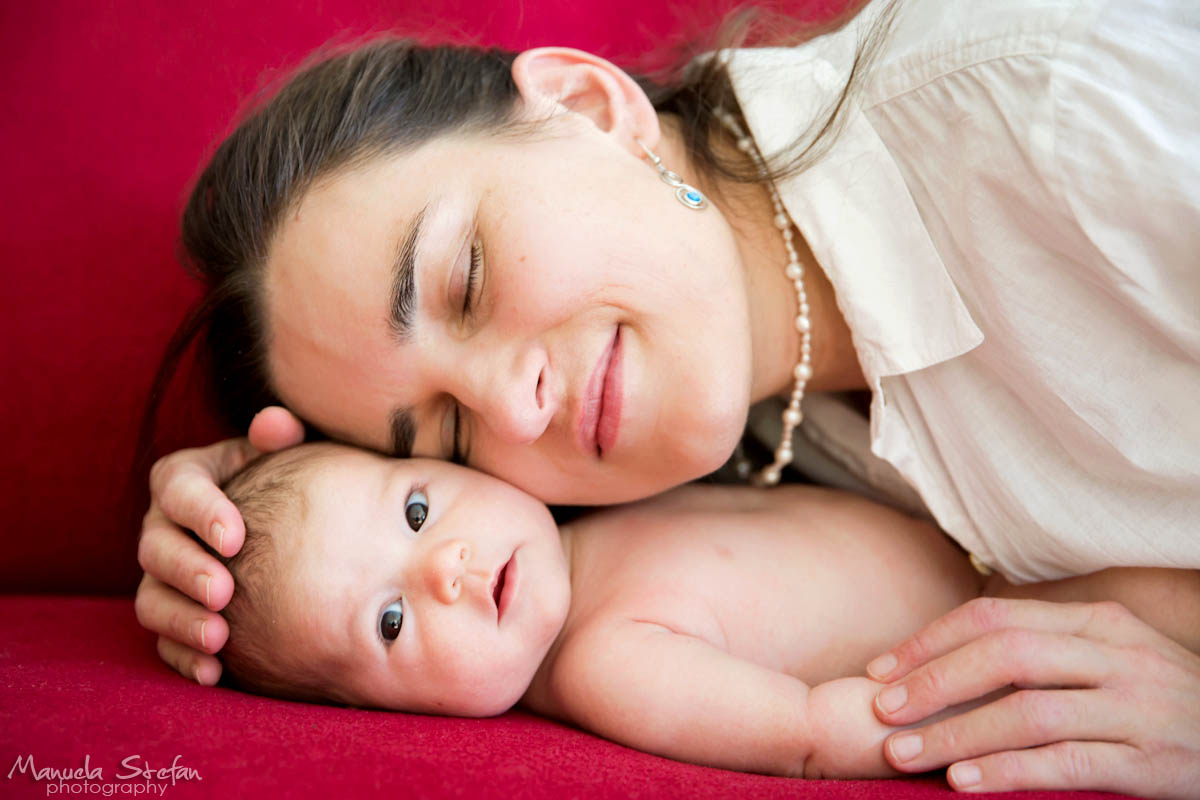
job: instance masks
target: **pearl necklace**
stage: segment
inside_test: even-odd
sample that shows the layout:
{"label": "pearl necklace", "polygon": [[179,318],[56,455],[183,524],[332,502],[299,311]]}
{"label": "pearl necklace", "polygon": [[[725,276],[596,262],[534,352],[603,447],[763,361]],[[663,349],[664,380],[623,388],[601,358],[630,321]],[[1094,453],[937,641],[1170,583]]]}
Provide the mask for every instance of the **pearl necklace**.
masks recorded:
{"label": "pearl necklace", "polygon": [[801,402],[807,382],[812,377],[811,354],[811,325],[806,292],[803,282],[804,271],[793,243],[793,226],[774,183],[769,177],[766,164],[754,141],[745,133],[736,119],[727,111],[718,108],[716,115],[735,137],[737,148],[751,158],[769,192],[774,212],[773,224],[781,233],[789,257],[784,272],[795,288],[798,306],[795,326],[801,337],[801,356],[793,371],[794,382],[789,403],[782,413],[782,435],[780,443],[775,452],[773,462],[762,469],[753,481],[758,485],[773,486],[779,483],[782,469],[793,460],[792,439],[794,430],[802,420]]}

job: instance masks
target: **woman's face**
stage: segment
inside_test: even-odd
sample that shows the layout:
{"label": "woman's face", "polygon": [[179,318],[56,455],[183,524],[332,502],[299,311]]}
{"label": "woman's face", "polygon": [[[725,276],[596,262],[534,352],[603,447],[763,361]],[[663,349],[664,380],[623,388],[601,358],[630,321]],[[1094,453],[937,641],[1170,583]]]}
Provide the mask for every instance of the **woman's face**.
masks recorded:
{"label": "woman's face", "polygon": [[569,113],[548,137],[446,136],[401,155],[383,158],[318,183],[284,220],[267,263],[265,297],[270,373],[280,398],[295,412],[334,437],[398,455],[459,459],[551,503],[604,504],[645,497],[712,471],[728,457],[742,431],[750,398],[751,356],[747,290],[732,231],[715,206],[699,212],[680,205],[652,167],[586,119]]}

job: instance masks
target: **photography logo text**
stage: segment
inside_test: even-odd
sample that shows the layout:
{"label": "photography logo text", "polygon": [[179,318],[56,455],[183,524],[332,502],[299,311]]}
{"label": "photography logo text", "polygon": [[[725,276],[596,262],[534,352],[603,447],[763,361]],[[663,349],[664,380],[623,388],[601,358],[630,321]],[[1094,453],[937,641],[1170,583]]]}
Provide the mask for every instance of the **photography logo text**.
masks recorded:
{"label": "photography logo text", "polygon": [[37,766],[32,753],[17,757],[6,776],[9,781],[24,774],[30,780],[44,785],[46,796],[100,796],[127,795],[163,797],[168,789],[179,783],[204,780],[197,770],[182,763],[182,755],[175,755],[169,766],[156,766],[139,754],[130,755],[121,760],[109,778],[104,766],[93,766],[91,754],[84,755],[81,763],[74,766]]}

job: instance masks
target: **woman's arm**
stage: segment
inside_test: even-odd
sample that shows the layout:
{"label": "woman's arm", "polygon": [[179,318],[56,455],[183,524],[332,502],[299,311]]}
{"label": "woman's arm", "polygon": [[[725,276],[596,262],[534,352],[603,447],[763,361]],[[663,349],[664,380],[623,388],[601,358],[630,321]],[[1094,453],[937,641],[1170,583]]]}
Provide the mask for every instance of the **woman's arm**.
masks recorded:
{"label": "woman's arm", "polygon": [[1003,598],[1044,600],[1054,602],[1080,602],[1095,603],[1109,601],[1120,603],[1141,620],[1193,652],[1200,653],[1200,571],[1194,570],[1155,568],[1111,568],[1087,575],[1033,584],[1012,585],[997,573],[990,578],[984,590],[984,595]]}
{"label": "woman's arm", "polygon": [[182,529],[192,529],[213,549],[225,556],[234,555],[242,545],[245,530],[238,510],[217,487],[259,454],[297,444],[303,439],[302,423],[284,409],[273,408],[262,411],[251,424],[249,439],[232,439],[203,448],[179,451],[159,460],[150,473],[151,506],[144,518],[138,549],[138,561],[145,572],[135,599],[135,610],[140,624],[158,635],[158,655],[182,674],[208,686],[216,683],[221,674],[221,663],[211,655],[223,646],[229,630],[218,612],[233,596],[233,578],[225,567]]}

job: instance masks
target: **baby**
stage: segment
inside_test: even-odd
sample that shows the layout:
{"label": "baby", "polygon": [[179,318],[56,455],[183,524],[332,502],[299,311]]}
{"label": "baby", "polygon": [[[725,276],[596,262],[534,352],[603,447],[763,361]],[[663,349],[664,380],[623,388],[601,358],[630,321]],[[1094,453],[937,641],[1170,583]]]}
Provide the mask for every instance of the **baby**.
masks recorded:
{"label": "baby", "polygon": [[435,714],[489,716],[516,706],[572,723],[633,747],[685,761],[778,775],[864,777],[894,774],[882,757],[882,741],[892,730],[877,721],[870,707],[880,685],[860,676],[868,659],[980,592],[982,579],[935,526],[847,494],[803,485],[763,491],[741,487],[687,486],[650,500],[600,511],[559,527],[544,504],[503,481],[443,461],[390,459],[329,443],[297,447],[257,461],[225,487],[247,522],[246,544],[229,563],[238,587],[225,612],[231,634],[223,655],[228,673],[246,689],[279,696]]}
{"label": "baby", "polygon": [[882,740],[894,730],[877,721],[871,703],[882,685],[860,676],[871,659],[946,612],[982,593],[1064,601],[1116,599],[1189,649],[1200,650],[1200,573],[1188,570],[1117,569],[1043,584],[1013,587],[996,574],[985,581],[935,526],[846,493],[800,485],[763,491],[744,487],[687,486],[649,500],[596,512],[559,527],[543,503],[498,479],[439,460],[394,460],[329,443],[294,447],[255,462],[225,487],[247,522],[246,544],[228,563],[238,586],[225,612],[231,635],[223,653],[228,673],[247,689],[284,697],[439,714],[488,716],[517,705],[665,757],[732,769],[804,777],[871,777],[897,774],[884,761]]}

